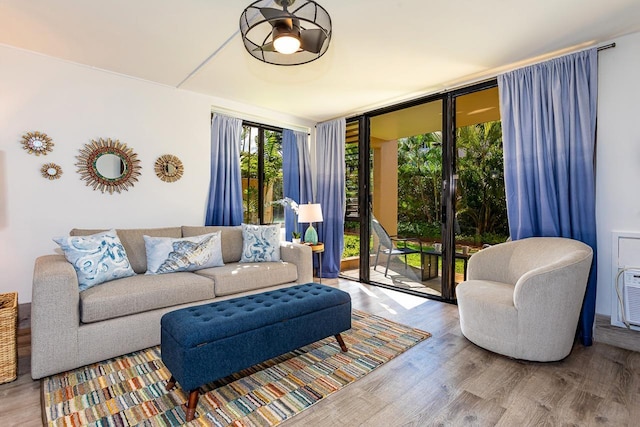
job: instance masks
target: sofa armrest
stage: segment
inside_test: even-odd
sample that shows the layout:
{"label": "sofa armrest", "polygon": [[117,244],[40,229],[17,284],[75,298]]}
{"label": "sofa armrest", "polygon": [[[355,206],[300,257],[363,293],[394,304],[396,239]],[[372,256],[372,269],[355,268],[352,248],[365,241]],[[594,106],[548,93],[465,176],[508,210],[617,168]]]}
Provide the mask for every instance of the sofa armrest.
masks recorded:
{"label": "sofa armrest", "polygon": [[313,275],[312,252],[310,247],[306,245],[283,241],[280,245],[281,257],[282,261],[288,262],[297,266],[297,283],[302,284],[313,282]]}
{"label": "sofa armrest", "polygon": [[35,262],[32,289],[31,318],[31,374],[34,379],[75,367],[77,358],[78,348],[77,336],[80,322],[79,293],[77,275],[72,265],[67,261],[63,255],[45,255],[37,258]]}

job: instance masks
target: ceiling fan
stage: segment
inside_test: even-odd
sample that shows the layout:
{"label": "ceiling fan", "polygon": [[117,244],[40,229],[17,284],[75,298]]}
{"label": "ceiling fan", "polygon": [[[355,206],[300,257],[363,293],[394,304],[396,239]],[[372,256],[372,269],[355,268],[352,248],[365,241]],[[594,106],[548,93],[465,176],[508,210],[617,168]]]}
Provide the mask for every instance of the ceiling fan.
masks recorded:
{"label": "ceiling fan", "polygon": [[322,29],[305,29],[301,28],[299,19],[288,11],[288,6],[293,4],[296,0],[273,0],[277,5],[282,6],[283,10],[272,8],[264,7],[259,10],[264,17],[273,27],[272,36],[272,41],[265,44],[257,48],[262,50],[271,51],[275,50],[284,54],[289,54],[297,52],[300,49],[318,54],[320,52],[322,45],[328,37]]}
{"label": "ceiling fan", "polygon": [[312,0],[259,0],[248,6],[240,17],[240,28],[245,46],[251,55],[265,62],[280,65],[296,65],[312,61],[323,55],[327,50],[331,36],[331,20],[326,10]]}

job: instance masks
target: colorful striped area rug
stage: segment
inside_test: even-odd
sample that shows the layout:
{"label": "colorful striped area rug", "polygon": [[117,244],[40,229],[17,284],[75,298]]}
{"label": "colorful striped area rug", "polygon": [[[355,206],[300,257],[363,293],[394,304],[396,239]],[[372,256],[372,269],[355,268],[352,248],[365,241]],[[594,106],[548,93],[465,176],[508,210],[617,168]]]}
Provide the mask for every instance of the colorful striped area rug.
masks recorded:
{"label": "colorful striped area rug", "polygon": [[[352,329],[341,334],[350,351],[342,353],[334,337],[327,338],[202,387],[195,419],[188,426],[275,426],[374,370],[418,343],[430,337],[429,333],[393,322],[380,317],[352,310]],[[172,426],[185,425],[184,404],[188,395],[179,386],[168,392],[163,388],[171,375],[162,363],[158,346],[42,379],[43,422],[50,426]]]}

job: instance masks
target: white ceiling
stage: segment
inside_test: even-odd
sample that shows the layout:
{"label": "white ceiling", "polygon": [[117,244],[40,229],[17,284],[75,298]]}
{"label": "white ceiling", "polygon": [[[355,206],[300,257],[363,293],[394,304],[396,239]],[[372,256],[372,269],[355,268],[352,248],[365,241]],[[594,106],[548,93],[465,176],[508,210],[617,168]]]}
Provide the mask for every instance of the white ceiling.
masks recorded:
{"label": "white ceiling", "polygon": [[307,120],[320,121],[365,111],[488,77],[531,60],[601,43],[622,35],[640,31],[640,0],[634,0],[364,0],[317,0],[332,15],[333,36],[327,53],[318,60],[305,65],[286,67],[264,64],[245,52],[238,30],[240,14],[252,0],[0,0],[0,43],[163,84],[290,114]]}

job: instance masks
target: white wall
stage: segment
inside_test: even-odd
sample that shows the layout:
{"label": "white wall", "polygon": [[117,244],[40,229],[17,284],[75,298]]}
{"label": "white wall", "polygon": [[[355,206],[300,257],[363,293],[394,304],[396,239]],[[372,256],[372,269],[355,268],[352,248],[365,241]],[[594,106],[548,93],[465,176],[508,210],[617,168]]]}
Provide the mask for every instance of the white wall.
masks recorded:
{"label": "white wall", "polygon": [[[18,291],[20,303],[30,302],[34,260],[39,255],[55,253],[57,246],[50,238],[67,234],[71,228],[123,228],[177,226],[185,224],[203,225],[209,183],[210,129],[210,115],[213,106],[246,113],[253,119],[263,117],[265,123],[277,125],[289,124],[312,128],[312,123],[289,116],[107,72],[0,45],[0,292]],[[84,144],[100,137],[118,139],[134,149],[141,161],[142,173],[134,187],[121,194],[103,194],[85,185],[76,171],[76,157]],[[174,183],[165,183],[156,177],[153,168],[156,158],[163,154],[174,154],[182,160],[185,170],[183,178]],[[44,132],[52,138],[55,146],[48,155],[35,156],[22,149],[21,136],[30,131]],[[47,162],[57,163],[64,170],[61,179],[50,181],[40,176],[40,167]]]}
{"label": "white wall", "polygon": [[600,314],[612,315],[612,290],[615,272],[611,267],[612,231],[640,232],[640,131],[640,44],[640,32],[614,40],[616,47],[599,53],[599,86],[597,146],[596,208],[598,236],[598,287],[596,312]]}

